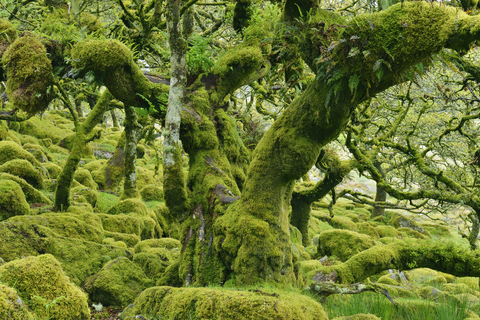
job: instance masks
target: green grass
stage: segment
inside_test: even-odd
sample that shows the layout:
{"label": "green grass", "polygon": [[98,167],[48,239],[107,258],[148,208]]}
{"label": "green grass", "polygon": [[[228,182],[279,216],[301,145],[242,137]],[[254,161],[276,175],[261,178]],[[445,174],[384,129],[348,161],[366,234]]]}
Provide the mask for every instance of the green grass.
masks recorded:
{"label": "green grass", "polygon": [[459,303],[452,300],[445,303],[439,303],[418,299],[395,299],[396,305],[393,305],[388,299],[381,295],[374,293],[367,292],[356,295],[338,295],[330,296],[323,305],[330,318],[352,315],[362,313],[370,313],[382,318],[382,320],[451,320],[456,319],[460,320],[468,317],[466,307],[466,303]]}

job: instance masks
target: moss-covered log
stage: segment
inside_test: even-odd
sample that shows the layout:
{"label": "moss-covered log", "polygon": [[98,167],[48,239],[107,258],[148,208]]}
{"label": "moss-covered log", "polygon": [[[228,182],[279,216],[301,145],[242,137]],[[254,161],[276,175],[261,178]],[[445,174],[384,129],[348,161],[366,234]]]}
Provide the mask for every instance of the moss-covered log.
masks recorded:
{"label": "moss-covered log", "polygon": [[[237,281],[244,283],[269,280],[281,282],[294,282],[291,247],[288,232],[288,213],[284,208],[284,194],[290,181],[300,178],[314,165],[322,147],[336,137],[346,125],[355,106],[369,97],[393,85],[404,81],[403,74],[411,67],[418,63],[428,61],[432,54],[446,47],[457,49],[467,49],[470,43],[476,39],[480,30],[478,17],[471,17],[457,10],[423,2],[409,2],[392,6],[386,11],[357,17],[344,28],[340,26],[323,30],[317,28],[341,19],[321,10],[311,15],[299,26],[303,39],[298,44],[305,60],[318,75],[305,91],[278,119],[260,141],[249,169],[242,198],[229,208],[227,214],[219,218],[215,228],[217,235],[216,248],[224,253],[227,264],[232,265]],[[334,42],[341,39],[349,39],[343,42]]]}
{"label": "moss-covered log", "polygon": [[414,239],[416,240],[397,240],[387,245],[378,245],[354,255],[350,259],[343,263],[331,266],[322,266],[308,273],[308,277],[314,282],[332,281],[337,283],[346,284],[351,284],[360,282],[371,276],[388,269],[409,270],[416,268],[428,268],[454,275],[460,277],[468,276],[475,277],[480,277],[480,257],[477,252],[473,251],[466,247],[459,247],[457,243]]}

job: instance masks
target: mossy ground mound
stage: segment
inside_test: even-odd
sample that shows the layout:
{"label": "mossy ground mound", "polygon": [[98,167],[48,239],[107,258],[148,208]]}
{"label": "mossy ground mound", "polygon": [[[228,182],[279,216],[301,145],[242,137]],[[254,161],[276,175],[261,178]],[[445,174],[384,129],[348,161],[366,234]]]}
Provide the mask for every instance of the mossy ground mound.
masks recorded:
{"label": "mossy ground mound", "polygon": [[151,239],[140,242],[135,246],[135,254],[132,261],[140,266],[147,276],[153,279],[158,278],[162,275],[167,267],[171,265],[180,258],[181,243],[178,240],[169,238],[164,238],[160,239]]}
{"label": "mossy ground mound", "polygon": [[133,306],[126,309],[120,318],[125,320],[136,319],[137,314],[149,318],[182,319],[236,320],[240,319],[251,320],[278,320],[282,319],[289,320],[293,319],[300,320],[324,320],[328,319],[321,305],[311,298],[294,292],[275,291],[269,292],[253,289],[248,291],[230,290],[207,288],[184,288],[162,287],[153,287],[144,291],[136,300]]}
{"label": "mossy ground mound", "polygon": [[90,317],[90,311],[88,306],[87,297],[80,289],[71,283],[63,271],[60,264],[52,255],[47,254],[36,257],[29,257],[13,261],[0,266],[0,281],[16,288],[23,299],[29,301],[29,306],[33,311],[37,318],[41,319],[64,320],[88,320]]}

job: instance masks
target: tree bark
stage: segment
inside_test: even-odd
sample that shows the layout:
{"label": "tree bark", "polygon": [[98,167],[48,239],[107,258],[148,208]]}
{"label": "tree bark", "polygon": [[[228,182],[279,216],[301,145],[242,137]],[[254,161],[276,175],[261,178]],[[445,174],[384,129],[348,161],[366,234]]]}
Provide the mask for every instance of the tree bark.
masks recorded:
{"label": "tree bark", "polygon": [[137,120],[138,117],[136,112],[133,107],[125,106],[125,139],[124,152],[125,156],[124,161],[124,188],[120,199],[135,198],[139,198],[140,195],[137,189],[136,178],[136,147],[137,147],[139,131],[141,127]]}
{"label": "tree bark", "polygon": [[[385,190],[380,186],[379,186],[377,182],[376,187],[376,192],[375,201],[376,203],[381,202],[385,202],[387,198],[387,194]],[[382,206],[378,206],[374,205],[372,215],[372,217],[383,216],[386,209]],[[385,173],[381,166],[381,165],[382,164],[377,161],[373,163],[383,178],[385,178]]]}

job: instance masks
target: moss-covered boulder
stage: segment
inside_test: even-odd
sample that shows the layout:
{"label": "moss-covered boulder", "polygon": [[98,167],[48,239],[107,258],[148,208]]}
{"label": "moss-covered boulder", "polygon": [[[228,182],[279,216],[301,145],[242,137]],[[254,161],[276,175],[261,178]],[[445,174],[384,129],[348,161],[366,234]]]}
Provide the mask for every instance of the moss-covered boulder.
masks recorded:
{"label": "moss-covered boulder", "polygon": [[356,231],[356,224],[350,218],[343,216],[336,216],[327,222],[334,228],[339,229],[343,229],[347,230]]}
{"label": "moss-covered boulder", "polygon": [[21,159],[14,159],[16,160],[11,160],[1,165],[0,166],[0,172],[10,173],[11,174],[20,177],[26,181],[35,188],[39,189],[43,189],[45,186],[44,181],[42,176],[33,166],[29,161]]}
{"label": "moss-covered boulder", "polygon": [[246,291],[206,288],[184,288],[162,287],[153,287],[144,291],[136,300],[133,306],[126,309],[120,318],[124,320],[139,319],[138,315],[148,318],[183,319],[234,320],[240,319],[254,320],[326,320],[328,317],[320,304],[311,298],[294,292],[274,291],[270,292],[254,289]]}
{"label": "moss-covered boulder", "polygon": [[63,271],[60,264],[52,255],[47,254],[36,257],[28,257],[23,259],[15,260],[0,266],[0,281],[16,288],[21,298],[29,301],[29,306],[35,314],[36,318],[58,320],[86,320],[90,319],[90,311],[88,307],[87,296],[77,287],[71,283]]}
{"label": "moss-covered boulder", "polygon": [[12,141],[0,141],[0,165],[12,160],[19,159],[23,159],[29,161],[33,165],[39,165],[39,163],[32,154],[25,150],[18,144]]}
{"label": "moss-covered boulder", "polygon": [[90,172],[86,169],[82,168],[80,168],[76,170],[74,175],[74,179],[83,185],[94,190],[95,190],[99,187],[98,186],[93,179]]}
{"label": "moss-covered boulder", "polygon": [[76,187],[75,187],[70,190],[70,200],[71,204],[76,205],[79,203],[87,203],[93,207],[95,207],[98,200],[98,195],[96,190],[86,187],[82,186],[84,185],[80,185]]}
{"label": "moss-covered boulder", "polygon": [[[16,221],[12,218],[0,223],[0,255],[6,262],[28,256],[35,256],[46,253],[52,254],[58,260],[62,263],[62,268],[74,283],[78,285],[84,281],[86,277],[96,273],[100,270],[105,263],[119,256],[130,256],[129,252],[123,248],[97,243],[79,238],[69,238],[58,235],[59,229],[53,230],[45,226],[26,219],[28,221]],[[61,229],[61,224],[57,226]]]}
{"label": "moss-covered boulder", "polygon": [[43,213],[43,214],[32,216],[20,216],[9,219],[10,221],[27,222],[44,226],[55,232],[57,235],[68,238],[76,238],[98,243],[102,243],[103,237],[103,230],[97,226],[94,226],[90,223],[85,222],[71,214],[65,213]]}
{"label": "moss-covered boulder", "polygon": [[369,223],[367,222],[363,222],[361,223],[357,223],[357,232],[360,233],[368,235],[376,239],[377,239],[380,237],[375,229],[376,228]]}
{"label": "moss-covered boulder", "polygon": [[367,235],[358,233],[353,231],[334,229],[322,232],[319,237],[319,241],[317,249],[318,254],[320,257],[325,255],[329,256],[334,255],[338,257],[343,261],[345,261],[355,254],[375,246],[375,240],[371,237]]}
{"label": "moss-covered boulder", "polygon": [[164,195],[163,192],[163,188],[159,187],[154,184],[149,184],[151,185],[147,185],[140,190],[140,194],[142,198],[143,201],[160,201],[162,200]]}
{"label": "moss-covered boulder", "polygon": [[139,242],[135,247],[135,254],[133,260],[133,262],[139,265],[148,277],[153,278],[159,278],[168,266],[178,260],[180,256],[181,244],[178,240],[170,238],[163,238],[161,239],[150,239]]}
{"label": "moss-covered boulder", "polygon": [[42,164],[42,168],[43,167],[47,170],[48,174],[51,179],[57,179],[60,174],[62,171],[62,167],[54,163],[50,162],[48,163]]}
{"label": "moss-covered boulder", "polygon": [[394,227],[390,226],[382,225],[378,225],[380,226],[375,227],[375,230],[381,238],[390,237],[398,237],[400,234]]}
{"label": "moss-covered boulder", "polygon": [[118,242],[120,241],[126,244],[128,248],[133,248],[135,245],[141,241],[140,237],[134,234],[130,234],[120,233],[116,232],[104,231],[104,236],[107,237],[111,238]]}
{"label": "moss-covered boulder", "polygon": [[152,281],[144,273],[140,267],[125,257],[120,257],[105,264],[101,271],[86,280],[84,286],[85,290],[89,293],[90,299],[95,302],[99,302],[106,306],[119,306],[124,307],[133,302],[138,295],[146,288],[151,285]]}
{"label": "moss-covered boulder", "polygon": [[399,228],[407,228],[413,230],[429,237],[430,237],[430,235],[428,231],[423,228],[414,221],[408,217],[405,216],[401,214],[396,213],[392,215],[392,216],[388,222],[388,224],[393,226],[398,229]]}
{"label": "moss-covered boulder", "polygon": [[16,290],[10,287],[0,283],[0,319],[17,320],[34,320],[33,316],[28,310],[26,306],[22,300],[19,296]]}
{"label": "moss-covered boulder", "polygon": [[30,207],[27,202],[24,194],[20,186],[15,182],[11,180],[0,180],[0,221],[7,219],[7,218],[19,215],[24,215],[30,213]]}
{"label": "moss-covered boulder", "polygon": [[151,239],[159,236],[157,230],[159,228],[158,223],[153,219],[149,217],[145,217],[134,214],[120,214],[116,215],[104,214],[99,214],[100,219],[101,218],[104,230],[112,232],[131,234],[139,236],[142,239]]}
{"label": "moss-covered boulder", "polygon": [[112,215],[124,213],[126,214],[130,213],[134,213],[138,214],[142,216],[147,216],[148,214],[148,209],[147,207],[141,200],[137,199],[125,199],[127,200],[120,201],[115,205],[108,210],[107,213]]}

